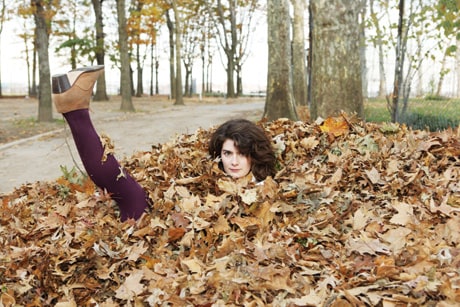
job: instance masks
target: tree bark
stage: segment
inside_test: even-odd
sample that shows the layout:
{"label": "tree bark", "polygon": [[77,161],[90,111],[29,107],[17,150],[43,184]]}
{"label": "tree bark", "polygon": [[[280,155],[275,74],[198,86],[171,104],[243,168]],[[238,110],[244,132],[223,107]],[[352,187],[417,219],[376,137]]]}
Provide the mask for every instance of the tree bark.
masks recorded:
{"label": "tree bark", "polygon": [[368,76],[367,59],[366,55],[367,51],[366,37],[365,33],[366,25],[367,11],[367,7],[366,0],[361,0],[361,4],[364,9],[360,10],[359,16],[360,38],[359,36],[360,46],[360,55],[361,69],[362,91],[363,99],[368,99]]}
{"label": "tree bark", "polygon": [[[235,90],[234,82],[235,62],[235,56],[237,44],[236,21],[235,11],[236,9],[236,0],[229,0],[229,4],[230,24],[230,31],[231,35],[230,44],[226,45],[225,51],[227,58],[227,97],[232,98],[236,97]],[[221,25],[225,28],[224,24]]]}
{"label": "tree bark", "polygon": [[175,105],[184,105],[182,86],[181,58],[181,22],[176,0],[172,0],[175,20],[175,35],[176,63],[176,83],[175,87],[176,91],[175,100]]}
{"label": "tree bark", "polygon": [[296,106],[307,106],[307,82],[305,45],[305,37],[304,30],[305,24],[304,20],[305,4],[305,0],[292,0],[294,8],[293,29],[292,57],[293,69],[293,90]]}
{"label": "tree bark", "polygon": [[456,96],[457,98],[460,97],[460,38],[457,37],[456,42],[457,49],[456,50],[456,69],[457,83]]}
{"label": "tree bark", "polygon": [[52,110],[51,85],[50,79],[51,81],[49,62],[49,27],[50,21],[46,19],[46,10],[44,2],[41,0],[32,0],[32,6],[34,9],[34,17],[36,28],[35,30],[36,44],[38,54],[39,74],[39,82],[38,99],[39,103],[38,114],[38,121],[42,122],[45,121],[53,121]]}
{"label": "tree bark", "polygon": [[360,29],[358,19],[360,0],[311,0],[311,6],[313,22],[312,45],[312,85],[311,118],[314,120],[319,117],[325,118],[338,115],[342,112],[355,113],[359,116],[363,117],[363,103],[360,56]]}
{"label": "tree bark", "polygon": [[[5,15],[6,9],[5,0],[2,0],[1,2],[0,15],[0,42],[1,40],[1,35],[3,31],[3,28],[5,20]],[[3,95],[2,84],[1,63],[1,54],[0,57],[0,97],[4,96]],[[1,43],[0,45],[0,55],[1,53]]]}
{"label": "tree bark", "polygon": [[267,87],[267,94],[264,113],[263,116],[269,120],[274,120],[280,118],[285,118],[297,120],[297,114],[295,108],[292,83],[291,54],[290,29],[289,6],[288,0],[268,0],[267,14],[268,34],[268,64]]}
{"label": "tree bark", "polygon": [[[96,50],[95,52],[97,65],[105,65],[105,55],[103,24],[102,5],[104,0],[92,0],[93,7],[95,14],[95,19],[96,41]],[[106,84],[105,73],[103,73],[98,79],[96,86],[96,90],[95,94],[93,98],[94,101],[105,101],[109,100],[106,89]]]}
{"label": "tree bark", "polygon": [[169,64],[170,76],[170,93],[171,99],[175,99],[176,91],[176,83],[175,78],[176,80],[175,69],[175,49],[174,34],[175,30],[174,29],[174,25],[169,14],[169,10],[167,11],[166,12],[166,17],[169,36],[169,60],[170,66]]}
{"label": "tree bark", "polygon": [[404,52],[405,38],[403,38],[403,32],[404,10],[404,0],[399,1],[399,14],[397,36],[397,44],[395,50],[396,55],[395,68],[393,87],[393,91],[391,96],[388,100],[391,116],[391,121],[395,123],[400,121],[400,93],[402,90],[403,78],[404,56]]}
{"label": "tree bark", "polygon": [[133,106],[132,99],[131,76],[130,70],[128,41],[126,26],[125,0],[116,0],[117,8],[118,28],[120,51],[121,74],[120,77],[121,105],[121,111],[135,111],[134,104]]}

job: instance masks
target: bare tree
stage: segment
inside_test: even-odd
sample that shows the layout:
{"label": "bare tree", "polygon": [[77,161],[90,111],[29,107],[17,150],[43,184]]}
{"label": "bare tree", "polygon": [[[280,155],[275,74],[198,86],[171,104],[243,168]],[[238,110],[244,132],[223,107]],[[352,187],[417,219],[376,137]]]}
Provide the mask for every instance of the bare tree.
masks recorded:
{"label": "bare tree", "polygon": [[359,38],[360,44],[360,50],[361,72],[362,88],[363,94],[363,98],[367,100],[368,94],[368,78],[367,57],[366,55],[367,51],[367,47],[365,41],[366,31],[365,33],[366,26],[367,4],[367,0],[361,0],[361,5],[362,9],[359,13],[359,18],[360,34]]}
{"label": "bare tree", "polygon": [[386,93],[386,83],[385,64],[386,66],[385,60],[385,56],[383,46],[384,45],[383,41],[384,37],[382,32],[380,22],[382,15],[378,15],[375,9],[375,0],[370,0],[370,5],[369,3],[370,11],[371,21],[376,34],[375,33],[375,38],[372,39],[373,44],[377,47],[378,51],[379,65],[379,82],[378,97],[385,97]]}
{"label": "bare tree", "polygon": [[37,97],[36,64],[36,55],[35,32],[34,34],[35,25],[33,13],[31,9],[30,2],[26,0],[22,0],[21,2],[17,3],[17,15],[22,19],[22,23],[21,27],[22,33],[18,34],[24,44],[24,55],[27,69],[27,73],[28,93],[29,97]]}
{"label": "bare tree", "polygon": [[202,37],[200,31],[199,32],[200,26],[200,15],[196,11],[186,14],[188,15],[183,21],[181,43],[182,41],[182,60],[185,70],[185,95],[190,96],[192,95],[193,79],[193,68],[195,60],[199,58],[200,46]]}
{"label": "bare tree", "polygon": [[[95,52],[97,64],[100,65],[105,65],[105,51],[104,28],[102,9],[102,5],[105,0],[92,0],[93,7],[95,15],[95,20],[96,42],[96,48]],[[94,101],[107,101],[108,97],[106,87],[105,72],[99,78],[96,85],[96,90],[95,94],[93,98]]]}
{"label": "bare tree", "polygon": [[120,84],[121,96],[122,100],[120,109],[124,111],[134,111],[135,109],[132,100],[131,74],[130,69],[130,64],[128,42],[128,38],[126,26],[125,0],[116,0],[117,9],[118,29],[120,56],[121,71],[120,78]]}
{"label": "bare tree", "polygon": [[[7,17],[6,14],[6,7],[5,0],[1,0],[0,5],[0,42],[1,40],[1,35],[3,31],[3,27],[4,23],[5,22]],[[0,61],[0,97],[3,96],[2,85],[1,65],[1,60]],[[1,48],[0,49],[0,56],[1,54]],[[1,42],[0,45],[1,46]],[[1,59],[1,55],[0,58]]]}
{"label": "bare tree", "polygon": [[269,120],[274,120],[281,117],[297,120],[292,84],[291,46],[290,35],[289,0],[268,0],[267,13],[268,35],[268,64],[267,87],[267,94],[263,116]]}
{"label": "bare tree", "polygon": [[456,39],[456,67],[457,85],[457,89],[456,96],[459,97],[460,97],[460,39],[458,36]]}
{"label": "bare tree", "polygon": [[249,36],[253,14],[258,6],[258,1],[253,0],[235,1],[237,0],[220,1],[222,0],[212,1],[206,0],[205,3],[216,33],[217,39],[225,56],[226,62],[224,65],[227,75],[227,97],[231,98],[236,97],[238,93],[235,89],[235,73],[241,78],[242,65],[243,65],[245,58],[247,43]]}
{"label": "bare tree", "polygon": [[170,82],[170,93],[171,99],[175,99],[176,95],[176,88],[175,55],[175,27],[170,15],[169,10],[167,10],[165,14],[166,16],[166,21],[168,29],[169,39],[169,60]]}
{"label": "bare tree", "polygon": [[[407,40],[403,39],[403,34],[406,38],[406,32],[403,31],[404,15],[405,0],[401,0],[399,4],[399,11],[397,43],[395,48],[396,58],[394,78],[393,89],[392,95],[387,97],[388,104],[390,109],[391,117],[392,122],[399,122],[399,115],[400,89],[402,88],[403,76],[403,70],[405,51]],[[405,28],[408,30],[408,27]]]}
{"label": "bare tree", "polygon": [[36,27],[35,32],[36,43],[38,55],[39,71],[39,81],[38,98],[39,102],[38,115],[38,121],[53,121],[52,111],[50,66],[49,65],[49,37],[51,20],[52,16],[51,12],[53,11],[49,5],[47,5],[47,1],[41,0],[31,0],[34,18]]}
{"label": "bare tree", "polygon": [[175,58],[176,72],[175,87],[176,91],[175,96],[175,105],[184,105],[183,96],[182,82],[181,61],[181,21],[179,9],[177,5],[177,0],[172,0],[172,6],[175,20],[174,24],[175,28]]}

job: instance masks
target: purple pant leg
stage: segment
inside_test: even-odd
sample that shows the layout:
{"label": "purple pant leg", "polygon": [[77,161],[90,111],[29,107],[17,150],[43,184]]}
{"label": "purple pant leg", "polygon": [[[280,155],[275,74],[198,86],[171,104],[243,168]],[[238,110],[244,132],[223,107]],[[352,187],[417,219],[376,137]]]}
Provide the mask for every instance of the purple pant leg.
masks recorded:
{"label": "purple pant leg", "polygon": [[[120,209],[121,219],[123,221],[129,218],[137,219],[145,212],[148,207],[148,203],[146,194],[142,187],[122,168],[116,159],[112,154],[107,155],[106,161],[102,162],[102,158],[104,150],[99,137],[91,121],[88,109],[80,109],[63,114],[69,125],[75,143],[81,159],[86,171],[92,180],[99,188],[107,190]],[[124,176],[119,176],[123,170]]]}

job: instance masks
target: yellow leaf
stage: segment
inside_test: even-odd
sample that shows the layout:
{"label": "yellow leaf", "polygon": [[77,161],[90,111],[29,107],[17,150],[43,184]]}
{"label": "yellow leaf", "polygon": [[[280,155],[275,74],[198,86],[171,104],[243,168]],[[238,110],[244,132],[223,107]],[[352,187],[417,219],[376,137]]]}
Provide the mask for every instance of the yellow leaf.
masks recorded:
{"label": "yellow leaf", "polygon": [[340,116],[340,117],[328,117],[320,127],[321,131],[326,132],[332,134],[337,137],[343,135],[347,132],[349,131],[349,126],[347,122],[344,117]]}

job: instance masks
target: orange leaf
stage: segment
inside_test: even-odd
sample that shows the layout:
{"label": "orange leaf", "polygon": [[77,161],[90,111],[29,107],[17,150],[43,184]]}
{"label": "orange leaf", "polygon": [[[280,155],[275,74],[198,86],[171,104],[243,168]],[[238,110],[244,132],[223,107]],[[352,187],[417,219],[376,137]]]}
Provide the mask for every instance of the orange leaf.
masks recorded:
{"label": "orange leaf", "polygon": [[349,126],[345,118],[341,117],[328,117],[320,127],[321,131],[326,132],[332,134],[337,137],[342,135],[349,131]]}
{"label": "orange leaf", "polygon": [[176,228],[170,228],[168,231],[168,240],[169,242],[173,242],[179,240],[185,233],[185,229],[180,227]]}

